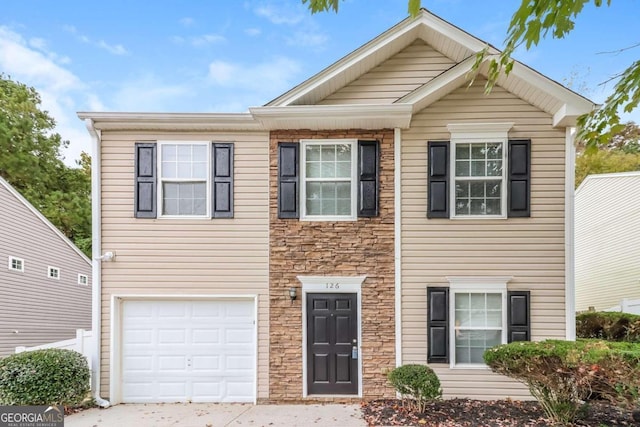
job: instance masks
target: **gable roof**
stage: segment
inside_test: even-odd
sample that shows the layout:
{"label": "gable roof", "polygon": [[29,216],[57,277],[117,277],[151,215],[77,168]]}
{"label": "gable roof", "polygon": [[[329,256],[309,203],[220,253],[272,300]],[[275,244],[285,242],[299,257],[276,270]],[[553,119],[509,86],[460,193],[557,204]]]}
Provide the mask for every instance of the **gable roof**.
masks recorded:
{"label": "gable roof", "polygon": [[0,177],[0,184],[5,188],[21,203],[49,228],[87,263],[91,266],[91,260],[78,248],[56,227],[39,211],[30,203],[14,188],[7,182],[4,178]]}
{"label": "gable roof", "polygon": [[[412,114],[419,111],[469,81],[477,53],[486,48],[488,54],[478,71],[480,75],[486,75],[488,63],[500,53],[496,48],[436,16],[424,9],[415,17],[406,19],[312,77],[262,107],[249,108],[252,115],[268,129],[290,125],[294,127],[325,128],[337,119],[347,120],[350,112],[343,104],[344,111],[334,107],[335,117],[317,114],[315,121],[308,118],[296,120],[284,117],[288,110],[296,114],[320,101],[382,63],[419,38],[457,63],[440,75],[397,100],[393,105],[410,105]],[[578,116],[592,110],[596,105],[591,101],[519,62],[515,60],[513,68],[508,76],[501,74],[496,84],[553,116],[553,126],[574,126]],[[410,121],[399,113],[408,111],[397,109],[397,119],[391,127],[407,127]],[[379,116],[365,127],[380,127],[380,120],[386,117],[389,123],[389,116]],[[373,104],[358,104],[360,113],[373,108]]]}

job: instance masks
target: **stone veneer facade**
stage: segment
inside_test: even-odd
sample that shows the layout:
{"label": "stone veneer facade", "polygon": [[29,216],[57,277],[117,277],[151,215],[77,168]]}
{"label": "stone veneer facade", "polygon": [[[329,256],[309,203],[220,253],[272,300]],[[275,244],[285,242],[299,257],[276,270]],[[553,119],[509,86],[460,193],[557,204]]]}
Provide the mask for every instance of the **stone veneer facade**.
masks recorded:
{"label": "stone veneer facade", "polygon": [[[329,400],[340,401],[360,399],[345,399],[310,397],[303,400],[302,343],[302,297],[291,302],[286,291],[291,287],[296,287],[300,296],[301,283],[296,277],[300,275],[319,276],[352,276],[367,275],[362,287],[361,337],[362,381],[363,399],[390,398],[395,397],[394,391],[387,383],[386,372],[395,367],[394,236],[394,132],[388,129],[379,131],[359,130],[315,131],[291,130],[272,131],[270,137],[270,299],[269,402],[280,402]],[[380,216],[372,218],[359,218],[355,221],[324,222],[293,219],[278,219],[277,204],[278,142],[299,142],[300,139],[352,139],[380,141]]]}

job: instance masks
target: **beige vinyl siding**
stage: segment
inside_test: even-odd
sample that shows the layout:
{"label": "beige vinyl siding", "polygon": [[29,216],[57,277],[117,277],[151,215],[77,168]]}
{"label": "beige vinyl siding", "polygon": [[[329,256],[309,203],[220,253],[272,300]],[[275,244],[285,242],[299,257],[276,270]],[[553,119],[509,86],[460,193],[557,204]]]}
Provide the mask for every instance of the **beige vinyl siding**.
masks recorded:
{"label": "beige vinyl siding", "polygon": [[318,103],[320,105],[349,104],[372,104],[376,103],[389,104],[393,102],[429,81],[444,71],[455,65],[453,61],[420,40],[416,41],[383,63],[337,91]]}
{"label": "beige vinyl siding", "polygon": [[576,193],[575,206],[576,310],[586,310],[591,306],[598,310],[608,309],[620,305],[622,299],[640,299],[640,269],[638,261],[640,257],[640,172],[618,174],[592,175],[586,179]]}
{"label": "beige vinyl siding", "polygon": [[[109,362],[111,327],[111,295],[139,294],[150,295],[258,295],[258,301],[258,395],[259,399],[268,397],[268,143],[268,133],[132,133],[105,131],[102,137],[101,151],[102,161],[102,251],[115,251],[116,261],[102,263],[102,356],[101,395],[109,396]],[[186,140],[234,142],[234,219],[136,219],[133,214],[134,180],[134,142],[155,140]]]}
{"label": "beige vinyl siding", "polygon": [[[512,95],[500,87],[495,87],[487,97],[483,95],[483,81],[477,81],[471,88],[462,87],[414,116],[410,129],[402,132],[402,347],[403,363],[425,363],[427,359],[427,311],[426,286],[448,286],[447,276],[509,276],[508,290],[531,290],[531,332],[533,340],[565,337],[564,284],[565,275],[564,252],[564,217],[565,131],[552,128],[552,117]],[[528,138],[532,139],[531,217],[493,220],[427,219],[427,140],[450,140],[447,124],[463,122],[515,122],[508,138]],[[519,384],[485,369],[449,369],[448,365],[432,364],[443,384],[445,397],[467,397],[484,399],[496,397],[528,398],[528,392]]]}
{"label": "beige vinyl siding", "polygon": [[[30,347],[75,338],[77,328],[91,330],[91,264],[71,247],[20,200],[0,183],[0,258],[0,357],[15,353],[15,346],[23,346]],[[24,260],[24,272],[8,270],[8,261],[10,256]],[[60,279],[53,279],[48,277],[48,266],[60,268]],[[86,275],[89,279],[89,286],[78,284],[78,273]]]}

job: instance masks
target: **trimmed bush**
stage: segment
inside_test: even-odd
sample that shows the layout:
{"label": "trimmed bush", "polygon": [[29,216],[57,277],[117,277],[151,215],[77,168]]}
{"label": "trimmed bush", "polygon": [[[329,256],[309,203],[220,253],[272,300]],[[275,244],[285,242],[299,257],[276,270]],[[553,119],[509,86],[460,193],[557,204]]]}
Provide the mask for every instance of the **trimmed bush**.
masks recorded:
{"label": "trimmed bush", "polygon": [[640,342],[640,315],[618,312],[586,312],[576,315],[576,333],[579,338],[587,338],[604,339],[610,341],[619,341]]}
{"label": "trimmed bush", "polygon": [[90,373],[86,359],[78,352],[60,349],[45,349],[15,354],[0,360],[0,403],[7,405],[63,405],[70,406],[79,404],[86,397],[89,390]]}
{"label": "trimmed bush", "polygon": [[484,360],[493,371],[513,378],[527,385],[533,397],[537,399],[553,423],[566,424],[575,421],[586,400],[595,397],[606,400],[613,404],[632,408],[637,404],[640,390],[640,344],[585,339],[574,342],[570,341],[550,340],[539,342],[519,342],[498,346],[484,352]]}
{"label": "trimmed bush", "polygon": [[404,404],[408,406],[410,410],[415,410],[424,413],[427,403],[442,396],[442,391],[439,379],[433,370],[427,366],[416,364],[409,364],[395,368],[388,373],[388,380],[395,389],[401,396]]}

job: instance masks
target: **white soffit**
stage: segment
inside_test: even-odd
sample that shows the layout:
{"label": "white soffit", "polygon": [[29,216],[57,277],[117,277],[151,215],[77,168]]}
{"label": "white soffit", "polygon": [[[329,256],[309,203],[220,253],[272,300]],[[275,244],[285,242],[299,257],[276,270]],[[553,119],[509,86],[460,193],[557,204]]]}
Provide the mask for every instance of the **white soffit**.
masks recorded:
{"label": "white soffit", "polygon": [[258,131],[263,130],[260,124],[248,113],[131,113],[109,112],[79,112],[78,117],[83,120],[88,118],[93,120],[95,128],[99,130],[137,130],[186,131],[216,131],[220,130],[237,131]]}

